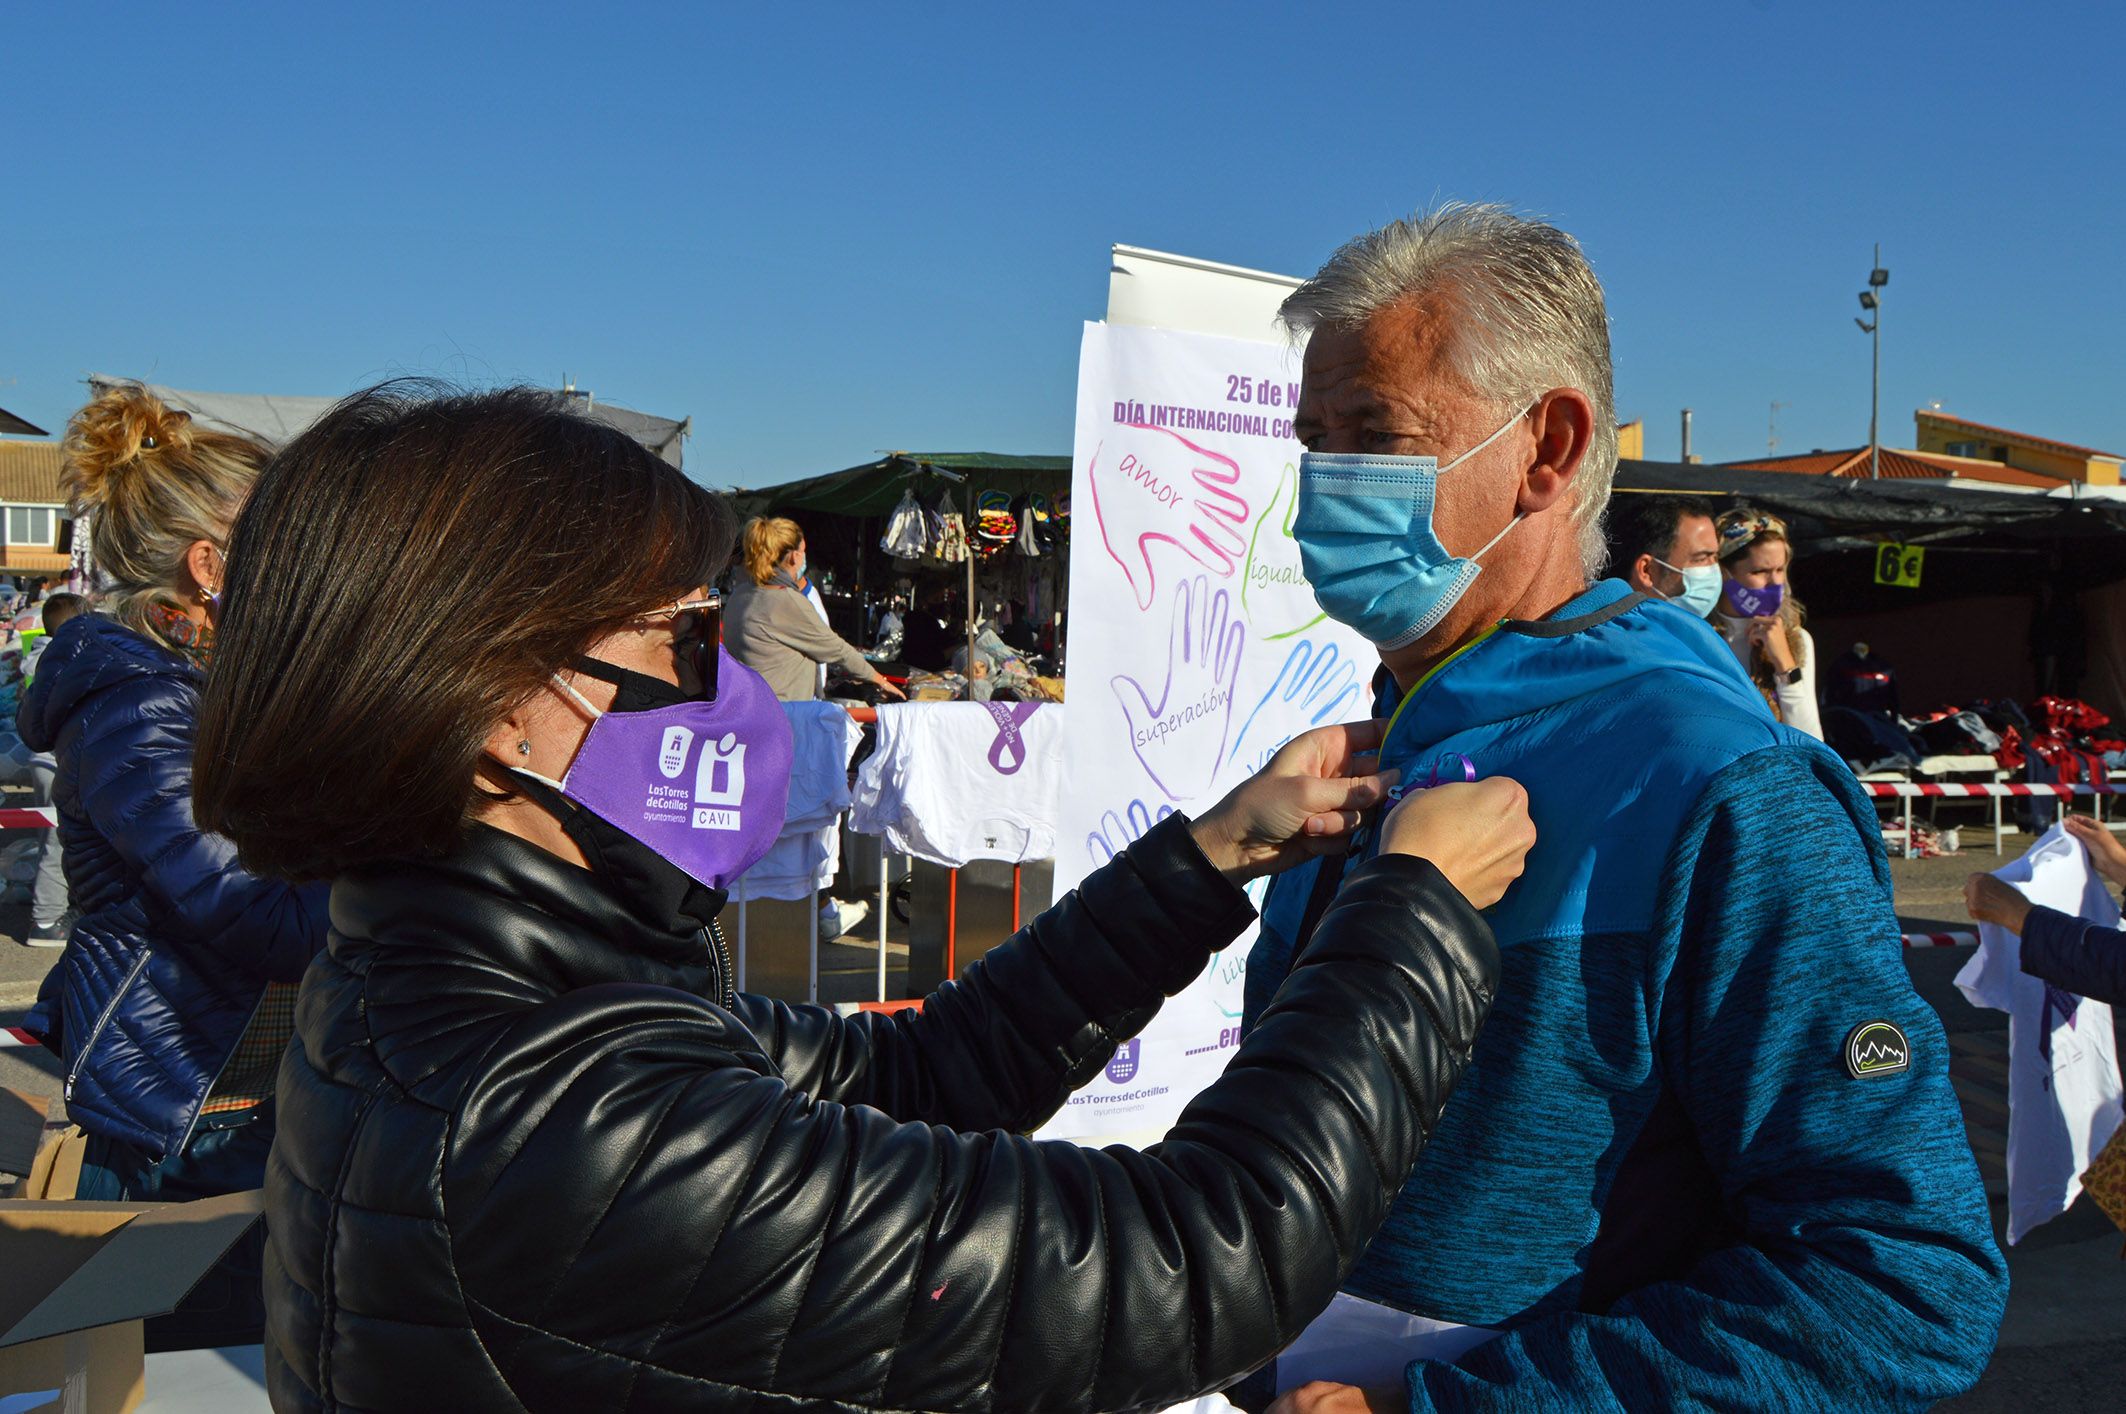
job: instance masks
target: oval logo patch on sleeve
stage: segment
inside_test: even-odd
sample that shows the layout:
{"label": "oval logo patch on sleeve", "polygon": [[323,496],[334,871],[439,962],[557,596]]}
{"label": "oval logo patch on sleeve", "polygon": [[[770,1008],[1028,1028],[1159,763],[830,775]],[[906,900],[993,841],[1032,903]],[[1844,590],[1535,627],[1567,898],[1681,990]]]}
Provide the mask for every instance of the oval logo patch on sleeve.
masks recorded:
{"label": "oval logo patch on sleeve", "polygon": [[1875,1020],[1857,1026],[1848,1034],[1843,1047],[1844,1064],[1850,1076],[1856,1079],[1882,1078],[1904,1073],[1910,1064],[1910,1046],[1907,1037],[1898,1026],[1886,1020]]}

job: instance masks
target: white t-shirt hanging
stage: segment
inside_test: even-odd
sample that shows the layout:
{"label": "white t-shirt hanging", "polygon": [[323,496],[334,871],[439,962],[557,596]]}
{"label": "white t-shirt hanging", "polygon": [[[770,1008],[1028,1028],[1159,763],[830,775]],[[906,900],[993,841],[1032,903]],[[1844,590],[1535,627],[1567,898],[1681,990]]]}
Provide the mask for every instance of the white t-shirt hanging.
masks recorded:
{"label": "white t-shirt hanging", "polygon": [[[2020,971],[2020,938],[1997,926],[1981,925],[1979,951],[1954,980],[1972,1004],[2009,1013],[2010,1070],[2008,1156],[2008,1241],[2013,1244],[2035,1227],[2064,1211],[2081,1191],[2081,1174],[2122,1122],[2121,1087],[2110,1006],[2062,990]],[[2089,866],[2085,848],[2056,824],[2021,858],[1994,873],[2033,902],[2108,928],[2119,926],[2119,908]]]}
{"label": "white t-shirt hanging", "polygon": [[1022,862],[1053,857],[1056,846],[1055,823],[1060,792],[1062,708],[1058,705],[999,703],[890,704],[877,709],[878,743],[859,773],[850,824],[857,832],[884,836],[890,849],[954,868],[976,859]]}

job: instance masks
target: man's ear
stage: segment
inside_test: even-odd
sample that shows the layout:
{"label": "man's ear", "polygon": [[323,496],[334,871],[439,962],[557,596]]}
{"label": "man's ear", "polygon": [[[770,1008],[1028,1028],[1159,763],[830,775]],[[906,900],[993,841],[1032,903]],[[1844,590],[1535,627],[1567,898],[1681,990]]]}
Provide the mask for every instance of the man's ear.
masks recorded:
{"label": "man's ear", "polygon": [[1525,515],[1546,510],[1565,496],[1590,447],[1596,419],[1591,402],[1579,389],[1559,388],[1546,393],[1531,410],[1530,417],[1536,444],[1535,459],[1524,476],[1517,509]]}
{"label": "man's ear", "polygon": [[1658,567],[1654,556],[1649,553],[1643,553],[1630,563],[1627,579],[1635,588],[1650,589],[1656,584],[1655,573]]}

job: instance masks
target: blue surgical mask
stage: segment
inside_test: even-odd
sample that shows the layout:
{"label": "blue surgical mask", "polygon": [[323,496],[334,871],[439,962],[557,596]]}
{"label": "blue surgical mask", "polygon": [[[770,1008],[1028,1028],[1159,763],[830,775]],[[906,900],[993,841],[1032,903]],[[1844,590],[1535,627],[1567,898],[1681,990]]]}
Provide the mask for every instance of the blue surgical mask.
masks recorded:
{"label": "blue surgical mask", "polygon": [[1724,576],[1717,566],[1678,567],[1656,557],[1655,563],[1678,574],[1684,583],[1681,593],[1674,596],[1663,596],[1682,605],[1701,618],[1708,617],[1720,601]]}
{"label": "blue surgical mask", "polygon": [[1293,527],[1305,574],[1323,611],[1385,650],[1401,649],[1433,630],[1465,593],[1481,571],[1479,560],[1523,519],[1519,513],[1487,544],[1467,557],[1452,556],[1439,541],[1432,525],[1438,475],[1469,460],[1504,435],[1534,406],[1532,401],[1478,444],[1442,466],[1436,457],[1304,453],[1300,459],[1298,501]]}

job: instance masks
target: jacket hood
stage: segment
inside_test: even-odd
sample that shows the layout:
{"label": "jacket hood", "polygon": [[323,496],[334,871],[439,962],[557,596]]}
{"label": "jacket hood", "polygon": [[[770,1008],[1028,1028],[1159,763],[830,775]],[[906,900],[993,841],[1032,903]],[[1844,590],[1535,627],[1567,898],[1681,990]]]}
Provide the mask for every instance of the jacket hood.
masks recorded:
{"label": "jacket hood", "polygon": [[1620,579],[1598,582],[1542,621],[1506,620],[1479,636],[1422,680],[1398,706],[1392,682],[1387,685],[1381,710],[1395,714],[1382,759],[1405,760],[1458,733],[1544,712],[1566,709],[1653,670],[1684,674],[1753,713],[1763,713],[1763,700],[1720,635],[1706,622],[1676,604],[1636,592]]}
{"label": "jacket hood", "polygon": [[35,751],[52,751],[66,722],[87,698],[122,681],[155,677],[177,678],[196,687],[203,679],[198,669],[185,659],[103,614],[80,614],[52,635],[37,665],[36,674],[18,708],[17,726],[23,742]]}

